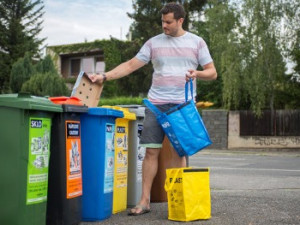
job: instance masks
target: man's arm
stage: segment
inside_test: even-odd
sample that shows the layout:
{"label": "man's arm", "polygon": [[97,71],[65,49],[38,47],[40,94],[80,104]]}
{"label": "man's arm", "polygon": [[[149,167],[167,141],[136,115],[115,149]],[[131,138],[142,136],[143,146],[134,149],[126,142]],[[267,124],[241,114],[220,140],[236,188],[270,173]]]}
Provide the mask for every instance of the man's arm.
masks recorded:
{"label": "man's arm", "polygon": [[[145,65],[147,63],[145,63],[135,57],[128,61],[121,64],[110,71],[105,73],[106,77],[106,80],[113,80],[121,78],[128,75]],[[103,75],[99,75],[93,74],[94,75],[89,75],[89,78],[94,82],[99,82],[100,84],[103,83],[104,76]]]}
{"label": "man's arm", "polygon": [[215,80],[217,77],[217,73],[213,62],[212,62],[203,66],[203,71],[193,70],[188,70],[189,73],[186,76],[186,78],[187,82],[190,78],[195,79],[193,78],[198,78],[202,80]]}

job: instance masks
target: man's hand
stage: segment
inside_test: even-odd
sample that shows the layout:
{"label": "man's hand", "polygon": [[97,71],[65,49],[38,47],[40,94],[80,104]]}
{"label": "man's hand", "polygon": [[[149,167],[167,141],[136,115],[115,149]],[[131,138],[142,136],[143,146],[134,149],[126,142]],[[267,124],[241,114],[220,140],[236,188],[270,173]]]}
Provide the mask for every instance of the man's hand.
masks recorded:
{"label": "man's hand", "polygon": [[197,72],[196,74],[197,71],[192,69],[190,71],[189,69],[187,73],[186,74],[186,80],[187,82],[191,80],[189,79],[195,80],[193,79],[197,78]]}
{"label": "man's hand", "polygon": [[191,77],[194,81],[195,78],[198,78],[202,80],[213,80],[217,79],[217,73],[214,65],[213,62],[212,62],[203,66],[203,70],[201,71],[196,70],[192,69],[188,70],[188,72],[186,74],[186,81],[188,81]]}
{"label": "man's hand", "polygon": [[104,84],[103,83],[103,77],[100,73],[100,75],[96,74],[89,74],[88,76],[90,80],[94,83]]}

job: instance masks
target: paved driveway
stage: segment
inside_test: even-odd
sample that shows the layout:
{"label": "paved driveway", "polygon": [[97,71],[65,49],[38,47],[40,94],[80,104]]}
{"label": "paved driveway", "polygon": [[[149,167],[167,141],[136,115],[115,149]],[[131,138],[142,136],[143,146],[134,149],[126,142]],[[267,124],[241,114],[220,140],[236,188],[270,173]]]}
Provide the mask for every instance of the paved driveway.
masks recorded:
{"label": "paved driveway", "polygon": [[[189,158],[190,166],[201,167],[210,167],[211,196],[212,206],[212,219],[205,221],[198,221],[190,222],[187,224],[220,225],[285,225],[300,224],[300,152],[273,152],[257,151],[253,152],[247,151],[205,150]],[[107,220],[96,222],[82,222],[81,225],[112,224],[137,224],[141,225],[152,224],[179,224],[181,223],[168,220],[167,203],[151,203],[152,212],[138,217],[129,217],[126,212],[117,213]]]}

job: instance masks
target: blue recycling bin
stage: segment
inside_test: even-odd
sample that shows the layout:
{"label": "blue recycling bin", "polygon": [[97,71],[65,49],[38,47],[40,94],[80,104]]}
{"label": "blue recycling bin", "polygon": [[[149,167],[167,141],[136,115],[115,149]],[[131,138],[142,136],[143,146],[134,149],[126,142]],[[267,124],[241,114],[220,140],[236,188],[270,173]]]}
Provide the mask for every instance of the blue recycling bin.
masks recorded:
{"label": "blue recycling bin", "polygon": [[106,108],[96,107],[98,108],[89,108],[88,112],[80,116],[81,123],[82,159],[82,185],[83,189],[82,202],[82,221],[97,221],[106,219],[110,217],[112,213],[113,189],[114,163],[114,143],[115,119],[124,117],[122,111]]}

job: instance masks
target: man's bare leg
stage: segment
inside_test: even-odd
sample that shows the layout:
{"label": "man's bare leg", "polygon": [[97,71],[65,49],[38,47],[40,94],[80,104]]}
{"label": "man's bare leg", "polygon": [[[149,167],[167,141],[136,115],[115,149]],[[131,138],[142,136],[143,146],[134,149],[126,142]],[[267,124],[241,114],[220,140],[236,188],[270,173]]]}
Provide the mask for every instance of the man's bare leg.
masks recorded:
{"label": "man's bare leg", "polygon": [[[145,157],[143,162],[142,173],[142,194],[141,199],[138,205],[141,205],[150,208],[150,195],[152,184],[157,172],[158,168],[158,157],[161,149],[155,148],[147,148],[146,151]],[[141,209],[139,208],[137,209],[132,209],[131,211],[135,213],[140,213]]]}

